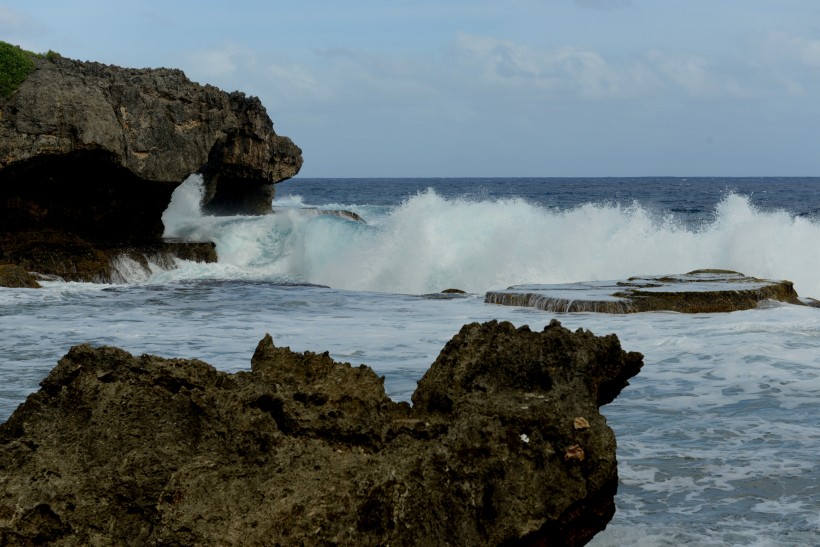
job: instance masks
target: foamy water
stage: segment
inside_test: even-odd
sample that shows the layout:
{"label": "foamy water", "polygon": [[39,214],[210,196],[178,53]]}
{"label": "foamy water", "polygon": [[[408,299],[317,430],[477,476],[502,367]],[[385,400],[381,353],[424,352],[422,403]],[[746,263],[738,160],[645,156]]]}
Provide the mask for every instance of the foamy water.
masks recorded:
{"label": "foamy water", "polygon": [[[596,539],[594,545],[812,545],[818,531],[820,427],[815,419],[820,411],[820,316],[815,309],[787,305],[735,313],[692,316],[670,313],[622,315],[570,314],[558,317],[568,329],[585,328],[598,334],[617,333],[625,349],[644,352],[646,366],[613,403],[601,408],[618,438],[620,486],[617,498],[618,513],[609,528]],[[555,316],[533,310],[484,304],[480,296],[441,300],[387,293],[372,293],[228,280],[114,286],[51,284],[43,291],[12,290],[0,292],[4,313],[0,318],[0,336],[7,342],[1,364],[0,415],[7,416],[39,382],[73,343],[113,344],[133,352],[202,359],[225,371],[247,370],[256,343],[269,331],[277,344],[298,350],[329,351],[336,360],[368,364],[385,377],[388,393],[397,400],[408,400],[416,383],[449,338],[466,322],[499,319],[540,329]]]}
{"label": "foamy water", "polygon": [[[5,419],[74,343],[113,344],[132,352],[202,359],[225,371],[246,370],[257,342],[269,331],[277,344],[298,350],[329,351],[336,360],[367,364],[386,377],[385,386],[392,398],[405,401],[442,347],[465,322],[499,319],[540,329],[556,316],[535,310],[484,304],[482,291],[517,284],[612,279],[639,274],[678,273],[704,267],[729,268],[760,277],[792,279],[801,295],[819,296],[817,237],[819,225],[809,217],[753,206],[750,196],[728,192],[696,220],[641,203],[594,202],[558,207],[517,197],[447,196],[438,191],[411,192],[391,205],[329,199],[317,204],[308,197],[284,196],[276,204],[295,208],[269,217],[202,217],[197,180],[191,179],[177,191],[165,217],[168,234],[217,241],[219,264],[180,263],[180,269],[147,274],[121,265],[126,284],[48,283],[44,290],[9,289],[0,291],[0,420]],[[601,409],[617,436],[620,482],[615,519],[592,543],[597,546],[748,545],[815,545],[820,531],[820,425],[820,310],[793,305],[777,305],[729,314],[648,313],[627,315],[582,313],[557,316],[565,326],[618,335],[625,349],[644,352],[646,366],[614,402]],[[354,210],[367,224],[301,212],[303,206]],[[418,296],[452,286],[474,293],[447,300]],[[316,283],[327,288],[285,283]]]}
{"label": "foamy water", "polygon": [[[717,204],[713,221],[693,225],[678,215],[652,213],[639,204],[585,204],[565,210],[550,209],[521,199],[447,199],[430,190],[416,194],[395,207],[366,207],[337,204],[321,206],[327,209],[350,209],[366,218],[367,225],[335,217],[300,214],[298,210],[264,217],[203,217],[198,213],[199,181],[192,177],[177,191],[166,214],[166,235],[216,241],[221,263],[213,266],[184,268],[172,274],[175,279],[201,275],[232,278],[240,274],[261,279],[279,278],[331,286],[338,289],[420,294],[452,287],[476,293],[527,283],[555,283],[619,279],[635,275],[682,273],[701,268],[730,269],[761,278],[792,280],[801,296],[820,295],[820,254],[814,251],[820,238],[820,223],[782,211],[759,211],[746,196],[730,193]],[[300,199],[291,197],[279,205],[303,206]]]}

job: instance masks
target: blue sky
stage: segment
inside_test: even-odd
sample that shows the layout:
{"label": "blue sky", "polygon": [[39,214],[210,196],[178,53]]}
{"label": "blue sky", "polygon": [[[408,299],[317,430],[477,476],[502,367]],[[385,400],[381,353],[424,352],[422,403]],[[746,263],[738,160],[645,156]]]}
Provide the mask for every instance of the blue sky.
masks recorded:
{"label": "blue sky", "polygon": [[67,57],[134,67],[173,67],[183,69],[192,80],[261,97],[279,133],[291,137],[303,150],[305,161],[300,177],[551,176],[820,176],[820,3],[816,0],[428,0],[209,1],[0,0],[0,39],[40,53],[52,49]]}

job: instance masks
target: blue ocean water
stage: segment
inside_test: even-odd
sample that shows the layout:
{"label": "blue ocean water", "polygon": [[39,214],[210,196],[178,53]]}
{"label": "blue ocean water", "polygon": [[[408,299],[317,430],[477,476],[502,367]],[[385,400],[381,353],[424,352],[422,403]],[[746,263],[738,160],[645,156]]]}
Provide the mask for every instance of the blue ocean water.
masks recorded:
{"label": "blue ocean water", "polygon": [[[633,275],[679,273],[701,268],[725,268],[760,277],[792,280],[801,296],[820,297],[820,178],[458,179],[295,179],[277,185],[276,214],[264,217],[206,217],[199,212],[200,181],[192,176],[178,189],[164,217],[167,236],[215,240],[220,258],[218,264],[179,263],[176,270],[146,269],[125,260],[118,265],[124,283],[109,285],[51,282],[42,290],[8,289],[0,291],[0,420],[5,419],[74,343],[113,344],[133,352],[202,359],[225,371],[246,370],[256,343],[269,331],[277,344],[298,350],[329,351],[335,359],[370,365],[383,376],[390,396],[405,401],[444,343],[466,322],[499,319],[540,329],[556,316],[538,310],[484,304],[483,292],[516,284],[618,279]],[[584,313],[557,315],[567,328],[586,328],[597,334],[617,333],[625,349],[644,352],[646,366],[615,401],[601,409],[617,436],[620,480],[616,517],[593,545],[816,545],[820,536],[820,424],[820,309],[791,305],[772,305],[738,313],[689,315],[662,313],[615,315]],[[357,213],[366,223],[317,212],[340,209]],[[466,296],[443,299],[436,294],[451,287],[467,290]]]}

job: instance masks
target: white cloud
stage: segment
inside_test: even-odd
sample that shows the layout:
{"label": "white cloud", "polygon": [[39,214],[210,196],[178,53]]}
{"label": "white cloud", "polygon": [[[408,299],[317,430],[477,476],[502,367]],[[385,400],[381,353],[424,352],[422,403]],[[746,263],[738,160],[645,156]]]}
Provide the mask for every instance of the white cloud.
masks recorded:
{"label": "white cloud", "polygon": [[189,55],[189,59],[187,64],[190,70],[198,76],[208,80],[221,80],[229,77],[236,73],[242,63],[242,59],[253,53],[251,51],[232,44],[226,44],[223,47],[202,51]]}
{"label": "white cloud", "polygon": [[755,68],[762,87],[766,84],[768,89],[774,94],[784,94],[791,97],[805,96],[820,91],[820,39],[806,37],[780,30],[773,30],[765,32],[748,34],[746,45],[750,64]]}
{"label": "white cloud", "polygon": [[575,4],[583,8],[600,9],[611,9],[623,7],[631,5],[631,0],[574,0]]}
{"label": "white cloud", "polygon": [[812,39],[794,35],[783,31],[771,31],[767,33],[763,42],[765,55],[769,61],[776,62],[785,60],[798,63],[808,67],[820,68],[820,39]]}
{"label": "white cloud", "polygon": [[630,63],[620,67],[613,66],[600,54],[592,49],[575,46],[566,46],[550,49],[539,49],[504,40],[460,33],[457,38],[457,49],[465,63],[477,66],[480,71],[480,76],[485,84],[540,91],[547,94],[572,96],[589,99],[621,98],[645,95],[657,87],[658,82],[653,73],[639,63]]}
{"label": "white cloud", "polygon": [[271,60],[272,56],[260,57],[251,49],[232,43],[227,43],[219,47],[190,53],[186,56],[184,64],[187,75],[194,80],[213,84],[227,90],[238,89],[253,94],[274,97],[277,103],[325,96],[324,92],[310,69],[302,65],[281,60]]}
{"label": "white cloud", "polygon": [[20,46],[26,49],[32,49],[32,45],[28,43],[28,39],[46,31],[46,27],[26,13],[4,6],[0,5],[0,39]]}
{"label": "white cloud", "polygon": [[[648,97],[685,97],[697,99],[712,99],[719,98],[746,99],[777,95],[792,96],[803,92],[800,76],[765,66],[751,58],[712,57],[691,52],[653,49],[627,56],[608,57],[592,48],[576,46],[563,46],[552,48],[538,48],[506,40],[464,33],[459,33],[455,42],[460,62],[478,83],[489,88],[502,89],[509,93],[529,94],[538,93],[544,96],[590,100],[625,99]],[[778,43],[796,59],[808,66],[820,66],[820,41],[800,40],[786,40],[781,37]]]}
{"label": "white cloud", "polygon": [[[545,48],[477,34],[457,33],[451,55],[401,55],[369,51],[348,47],[332,47],[307,51],[297,62],[272,52],[263,53],[232,42],[188,56],[182,65],[192,79],[216,85],[227,90],[237,89],[260,96],[271,112],[298,112],[312,117],[340,111],[371,118],[393,117],[468,120],[490,108],[499,109],[510,107],[516,112],[541,112],[556,100],[604,104],[635,99],[658,99],[662,101],[732,99],[744,100],[778,96],[799,96],[811,89],[797,72],[779,72],[752,59],[737,59],[661,49],[618,55],[576,45]],[[810,42],[781,40],[796,58],[812,61]]]}
{"label": "white cloud", "polygon": [[20,12],[4,6],[0,6],[0,32],[7,33],[23,33],[29,30],[36,30],[39,26],[28,14]]}
{"label": "white cloud", "polygon": [[268,81],[275,86],[282,86],[282,95],[286,95],[292,99],[307,94],[317,97],[321,97],[325,96],[321,89],[320,85],[316,78],[308,68],[297,64],[282,64],[268,63],[263,68],[261,74]]}
{"label": "white cloud", "polygon": [[764,91],[755,83],[751,82],[741,83],[727,70],[723,70],[711,60],[698,54],[653,50],[646,53],[645,57],[649,66],[666,84],[667,89],[682,91],[690,96],[703,98],[714,97],[748,98],[760,95]]}

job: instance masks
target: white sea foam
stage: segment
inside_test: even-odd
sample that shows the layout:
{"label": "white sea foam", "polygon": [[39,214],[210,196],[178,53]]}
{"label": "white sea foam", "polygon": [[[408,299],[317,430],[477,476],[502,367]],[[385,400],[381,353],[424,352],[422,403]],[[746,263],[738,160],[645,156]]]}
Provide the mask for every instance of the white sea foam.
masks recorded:
{"label": "white sea foam", "polygon": [[[532,309],[484,304],[480,295],[441,301],[389,292],[424,293],[455,285],[477,292],[518,283],[551,283],[618,278],[637,274],[678,273],[701,267],[725,267],[756,276],[793,279],[802,295],[820,296],[817,224],[783,213],[758,211],[743,196],[728,194],[716,208],[713,222],[696,227],[655,214],[641,205],[586,205],[566,210],[544,209],[522,200],[446,199],[428,190],[393,208],[326,203],[322,208],[354,210],[369,222],[365,225],[334,217],[301,214],[297,209],[312,205],[296,195],[275,202],[292,210],[265,217],[208,217],[200,214],[200,183],[193,177],[179,188],[164,218],[167,235],[217,241],[219,264],[184,263],[177,271],[156,271],[146,283],[111,285],[48,282],[43,290],[9,289],[0,292],[0,378],[0,421],[32,392],[71,345],[84,342],[116,345],[132,352],[204,359],[223,370],[247,370],[253,347],[269,331],[277,344],[298,350],[328,351],[335,359],[368,364],[382,375],[390,397],[405,401],[444,344],[465,322],[499,319],[540,330],[554,315]],[[566,328],[586,328],[597,334],[617,333],[625,349],[644,353],[645,366],[614,402],[601,408],[618,439],[619,487],[615,520],[591,542],[594,546],[749,545],[814,545],[820,532],[820,478],[818,474],[820,365],[820,312],[810,307],[780,305],[726,314],[649,313],[622,315],[579,313],[558,316]],[[255,280],[307,281],[342,288],[360,287],[379,292],[358,292],[260,282]]]}
{"label": "white sea foam", "polygon": [[[638,204],[586,204],[563,211],[547,209],[520,199],[486,200],[443,198],[431,190],[414,195],[395,208],[385,210],[336,204],[322,208],[352,209],[366,218],[368,226],[333,217],[300,214],[296,207],[292,212],[263,217],[206,217],[198,210],[201,191],[194,176],[179,188],[163,218],[168,236],[215,240],[221,264],[178,271],[176,277],[211,275],[225,278],[242,271],[244,276],[275,277],[327,285],[333,288],[419,294],[455,287],[478,293],[517,284],[621,279],[632,275],[682,273],[701,268],[724,268],[763,278],[793,280],[800,295],[820,297],[820,254],[813,251],[820,236],[820,224],[782,212],[759,211],[743,195],[729,194],[717,205],[714,221],[697,227],[688,226],[673,215],[658,216]],[[302,198],[290,196],[276,205],[304,207]]]}
{"label": "white sea foam", "polygon": [[[643,352],[646,365],[614,402],[601,408],[617,435],[620,484],[616,501],[618,510],[611,525],[593,541],[594,546],[637,545],[811,545],[820,528],[816,510],[820,492],[816,455],[820,449],[820,426],[816,422],[820,384],[820,314],[813,308],[787,305],[725,314],[652,313],[617,315],[586,313],[561,315],[560,319],[568,329],[585,328],[597,334],[617,333],[625,349]],[[247,370],[254,345],[269,331],[277,344],[298,350],[329,351],[334,358],[373,366],[393,398],[408,400],[417,382],[445,343],[464,322],[504,319],[539,330],[555,316],[537,310],[484,304],[480,296],[447,300],[229,280],[132,285],[49,283],[43,291],[12,289],[0,292],[0,338],[6,341],[0,365],[0,420],[36,386],[73,343],[113,344],[135,353],[147,352],[170,357],[198,357],[224,370]]]}

